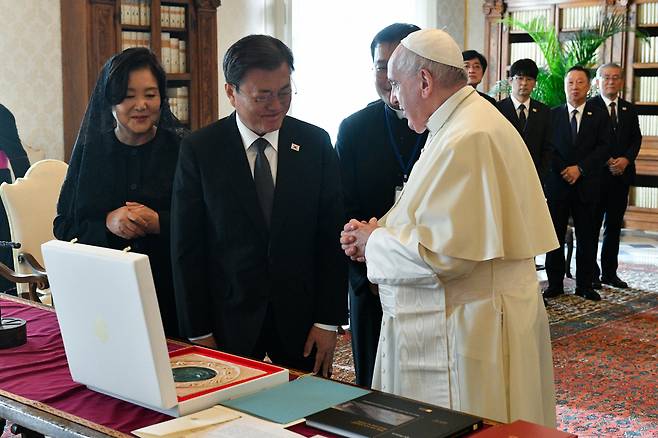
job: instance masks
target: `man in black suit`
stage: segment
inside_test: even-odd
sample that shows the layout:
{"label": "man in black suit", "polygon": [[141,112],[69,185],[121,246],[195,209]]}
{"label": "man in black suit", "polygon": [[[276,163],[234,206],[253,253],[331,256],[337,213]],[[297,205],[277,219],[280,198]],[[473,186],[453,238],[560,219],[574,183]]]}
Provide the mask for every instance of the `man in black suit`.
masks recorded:
{"label": "man in black suit", "polygon": [[198,344],[261,360],[267,355],[275,363],[330,376],[338,326],[347,322],[347,300],[344,292],[347,281],[347,263],[337,242],[345,218],[337,157],[327,133],[320,128],[287,116],[293,92],[290,76],[293,69],[293,57],[289,48],[279,40],[266,35],[250,35],[233,44],[226,53],[223,62],[227,97],[236,110],[233,114],[191,134],[182,143],[172,198],[172,260],[177,302],[184,335]]}
{"label": "man in black suit", "polygon": [[536,83],[538,68],[534,61],[530,59],[522,59],[513,63],[510,69],[510,80],[512,91],[511,96],[496,103],[497,108],[517,129],[523,138],[532,158],[539,177],[543,184],[545,177],[550,165],[552,151],[551,138],[552,133],[550,127],[551,117],[549,108],[542,103],[530,97]]}
{"label": "man in black suit", "polygon": [[591,103],[606,111],[609,116],[612,130],[610,153],[602,172],[601,185],[601,196],[597,210],[596,235],[604,223],[604,232],[601,253],[601,271],[595,262],[594,269],[594,285],[600,287],[600,282],[619,288],[627,288],[628,284],[617,276],[619,243],[624,214],[628,203],[629,188],[635,177],[635,160],[639,152],[642,140],[637,111],[633,104],[619,97],[619,93],[623,85],[623,71],[617,63],[608,63],[599,67],[597,71],[598,86],[600,94],[590,99]]}
{"label": "man in black suit", "polygon": [[487,68],[487,59],[481,54],[474,50],[467,50],[462,52],[464,63],[464,68],[467,74],[467,84],[475,88],[478,94],[494,105],[496,105],[496,100],[485,93],[478,91],[477,87],[482,80]]}
{"label": "man in black suit", "polygon": [[585,102],[590,86],[589,71],[580,66],[573,66],[568,72],[564,80],[567,103],[551,109],[554,150],[551,167],[547,175],[545,186],[549,209],[560,245],[558,249],[549,252],[546,257],[546,269],[549,285],[543,294],[546,299],[563,294],[563,280],[565,273],[564,242],[569,215],[573,217],[576,234],[578,241],[576,255],[577,277],[575,294],[588,299],[598,301],[601,297],[592,287],[592,281],[597,245],[595,210],[600,191],[601,173],[604,164],[609,155],[610,126],[607,114],[591,102]]}
{"label": "man in black suit", "polygon": [[[339,155],[347,216],[364,220],[383,216],[394,203],[396,192],[401,189],[418,157],[427,137],[427,133],[417,134],[409,128],[399,107],[389,107],[391,87],[387,77],[387,66],[389,58],[402,39],[419,28],[412,24],[395,23],[381,30],[374,38],[371,44],[371,55],[374,63],[375,87],[380,98],[347,118],[340,125],[336,146]],[[377,285],[368,282],[365,263],[349,262],[349,279],[350,327],[357,384],[370,387],[379,337],[382,314]]]}

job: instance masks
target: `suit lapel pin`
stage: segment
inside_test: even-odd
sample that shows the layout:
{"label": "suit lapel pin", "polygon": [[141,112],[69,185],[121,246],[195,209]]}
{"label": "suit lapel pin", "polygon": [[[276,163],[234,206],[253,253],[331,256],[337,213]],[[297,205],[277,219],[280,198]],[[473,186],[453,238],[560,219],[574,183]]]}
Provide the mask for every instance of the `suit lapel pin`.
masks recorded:
{"label": "suit lapel pin", "polygon": [[592,112],[588,111],[587,110],[587,115],[590,116],[592,115]]}
{"label": "suit lapel pin", "polygon": [[627,107],[623,106],[622,109],[624,111],[628,110],[627,109]]}
{"label": "suit lapel pin", "polygon": [[293,143],[291,146],[291,149],[294,151],[299,152],[300,150],[300,146],[296,144]]}
{"label": "suit lapel pin", "polygon": [[537,109],[536,108],[532,108],[533,113],[534,112],[537,112]]}

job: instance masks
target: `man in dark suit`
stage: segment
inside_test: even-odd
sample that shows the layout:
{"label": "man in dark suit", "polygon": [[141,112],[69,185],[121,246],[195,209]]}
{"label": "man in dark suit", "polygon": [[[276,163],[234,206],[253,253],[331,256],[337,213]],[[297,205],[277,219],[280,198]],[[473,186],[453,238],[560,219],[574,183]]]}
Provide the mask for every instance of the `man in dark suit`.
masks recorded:
{"label": "man in dark suit", "polygon": [[597,244],[595,210],[600,191],[601,173],[604,164],[609,155],[610,126],[607,114],[586,99],[590,86],[590,78],[588,70],[580,66],[574,66],[568,72],[565,78],[565,93],[567,97],[567,103],[551,109],[554,150],[551,167],[547,175],[545,186],[549,209],[560,245],[558,249],[549,252],[546,257],[546,269],[549,285],[543,294],[546,299],[563,294],[563,280],[565,273],[564,241],[569,216],[573,217],[576,234],[578,241],[576,254],[577,278],[575,294],[588,299],[598,301],[601,297],[592,287],[592,281]]}
{"label": "man in dark suit", "polygon": [[[391,86],[387,77],[387,66],[389,58],[402,39],[419,28],[412,24],[395,23],[381,30],[374,38],[371,44],[371,55],[374,63],[375,87],[380,99],[348,117],[340,125],[336,146],[339,155],[347,216],[364,220],[383,216],[394,203],[396,192],[401,189],[418,157],[428,134],[417,134],[409,128],[398,106],[391,108],[388,104],[391,92]],[[349,279],[350,327],[357,384],[370,388],[379,338],[382,313],[377,286],[368,281],[365,263],[350,262]]]}
{"label": "man in dark suit", "polygon": [[478,91],[477,87],[482,80],[487,68],[487,59],[481,54],[474,50],[467,50],[462,52],[464,63],[464,68],[467,74],[467,84],[475,88],[478,94],[494,105],[496,105],[496,100],[485,93]]}
{"label": "man in dark suit", "polygon": [[290,76],[293,69],[293,57],[289,48],[279,40],[266,35],[250,35],[233,44],[226,53],[223,62],[227,97],[236,110],[233,114],[191,134],[182,143],[172,200],[172,260],[177,302],[184,335],[198,344],[261,360],[267,355],[274,363],[330,376],[338,326],[347,322],[347,300],[344,292],[347,281],[347,263],[337,242],[345,218],[337,157],[326,132],[320,128],[287,116],[293,92]]}
{"label": "man in dark suit", "polygon": [[594,268],[594,285],[600,287],[600,282],[619,288],[627,288],[628,284],[617,276],[619,243],[624,214],[628,203],[629,188],[635,177],[635,160],[639,152],[642,140],[637,111],[633,104],[619,97],[619,93],[623,85],[623,73],[619,64],[610,63],[600,66],[597,72],[598,87],[600,94],[590,99],[591,103],[606,111],[609,116],[612,130],[610,153],[602,172],[601,184],[601,196],[598,204],[595,229],[597,234],[604,223],[604,232],[601,253],[601,271],[595,262]]}
{"label": "man in dark suit", "polygon": [[511,96],[496,103],[497,108],[517,129],[523,138],[532,158],[539,177],[543,184],[545,177],[550,165],[552,151],[551,138],[552,133],[550,127],[551,117],[549,108],[542,103],[530,97],[536,83],[538,68],[534,61],[530,59],[521,59],[512,64],[510,71],[510,80],[512,91]]}

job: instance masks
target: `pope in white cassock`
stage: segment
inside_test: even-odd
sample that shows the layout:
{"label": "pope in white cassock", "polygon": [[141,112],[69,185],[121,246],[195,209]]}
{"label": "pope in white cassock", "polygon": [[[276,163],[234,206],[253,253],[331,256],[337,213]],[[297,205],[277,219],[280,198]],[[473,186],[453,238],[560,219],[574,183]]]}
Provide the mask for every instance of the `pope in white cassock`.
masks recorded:
{"label": "pope in white cassock", "polygon": [[389,60],[388,76],[393,88],[391,99],[399,102],[412,129],[419,133],[430,130],[426,145],[396,203],[384,217],[364,224],[352,219],[342,233],[341,244],[348,256],[367,263],[368,278],[379,285],[379,294],[384,314],[374,374],[374,388],[504,422],[522,419],[555,428],[555,401],[552,358],[547,315],[540,293],[533,257],[556,248],[558,243],[534,164],[519,133],[495,108],[466,83],[461,50],[447,33],[431,28],[412,33],[402,41]]}

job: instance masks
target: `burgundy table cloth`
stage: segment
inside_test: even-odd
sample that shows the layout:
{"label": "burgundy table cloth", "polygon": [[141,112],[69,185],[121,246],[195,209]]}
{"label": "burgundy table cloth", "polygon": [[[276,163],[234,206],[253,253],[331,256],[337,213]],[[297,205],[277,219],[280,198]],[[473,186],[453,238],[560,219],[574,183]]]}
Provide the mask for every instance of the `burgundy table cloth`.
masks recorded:
{"label": "burgundy table cloth", "polygon": [[[19,347],[0,350],[0,395],[7,397],[52,413],[110,435],[121,437],[136,429],[171,419],[169,416],[89,390],[85,386],[73,381],[70,374],[57,319],[54,311],[48,307],[0,296],[0,305],[3,317],[18,317],[27,321],[27,343]],[[170,342],[167,346],[171,352],[183,346]],[[94,365],[94,358],[90,357],[90,366]]]}

